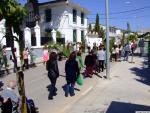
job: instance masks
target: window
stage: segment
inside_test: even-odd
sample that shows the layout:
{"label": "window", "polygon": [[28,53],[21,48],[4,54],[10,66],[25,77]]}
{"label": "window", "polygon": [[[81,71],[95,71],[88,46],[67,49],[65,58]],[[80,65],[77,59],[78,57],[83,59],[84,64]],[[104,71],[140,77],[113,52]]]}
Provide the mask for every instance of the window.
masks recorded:
{"label": "window", "polygon": [[30,11],[28,17],[27,18],[27,22],[31,22],[34,21],[34,15],[33,11]]}
{"label": "window", "polygon": [[52,17],[51,13],[51,9],[46,9],[45,12],[45,18],[46,20],[44,21],[49,22],[51,21],[51,15]]}
{"label": "window", "polygon": [[32,33],[31,38],[31,44],[32,46],[36,46],[36,40],[35,33]]}
{"label": "window", "polygon": [[77,30],[75,28],[73,31],[73,42],[77,42]]}
{"label": "window", "polygon": [[77,12],[74,8],[73,11],[73,22],[77,22]]}
{"label": "window", "polygon": [[44,45],[48,43],[48,42],[52,42],[53,40],[52,35],[51,31],[52,33],[52,29],[50,28],[46,28],[45,31],[45,36],[43,37],[41,37],[41,45]]}
{"label": "window", "polygon": [[84,13],[81,13],[81,24],[84,24]]}
{"label": "window", "polygon": [[53,40],[54,39],[50,36],[51,37],[41,37],[41,45],[44,45],[48,43],[48,42],[52,42]]}
{"label": "window", "polygon": [[81,42],[84,42],[84,31],[82,29],[81,34]]}

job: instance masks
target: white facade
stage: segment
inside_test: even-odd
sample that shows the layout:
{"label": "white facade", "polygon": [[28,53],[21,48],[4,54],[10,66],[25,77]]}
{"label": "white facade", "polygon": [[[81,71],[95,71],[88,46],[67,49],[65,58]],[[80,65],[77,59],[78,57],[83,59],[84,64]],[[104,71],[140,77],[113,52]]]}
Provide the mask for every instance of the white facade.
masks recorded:
{"label": "white facade", "polygon": [[[81,31],[85,32],[84,33],[84,38],[86,39],[87,28],[88,24],[87,19],[87,15],[89,12],[89,11],[82,7],[69,1],[70,0],[62,1],[64,0],[60,1],[56,1],[52,2],[39,3],[39,11],[40,21],[35,23],[34,18],[33,9],[31,4],[26,4],[27,9],[28,7],[29,12],[29,16],[24,21],[22,27],[23,34],[25,43],[25,47],[31,48],[31,47],[35,49],[35,52],[37,56],[41,56],[42,54],[42,48],[44,44],[42,44],[42,38],[40,37],[46,37],[46,33],[45,31],[46,29],[50,29],[52,30],[51,35],[54,38],[53,41],[56,42],[56,31],[57,31],[61,32],[62,36],[62,38],[65,38],[65,42],[73,42],[73,30],[76,30],[76,42],[81,42]],[[5,45],[6,45],[6,39],[2,37],[5,36],[5,31],[6,33],[5,26],[5,19],[4,19],[0,21],[0,44]],[[51,20],[50,22],[46,22],[46,17],[45,10],[46,10],[49,9],[51,10]],[[73,9],[75,9],[77,13],[76,16],[76,22],[73,22]],[[27,27],[27,22],[34,22],[34,26],[30,27]],[[85,14],[84,15],[84,24],[81,24],[81,13]],[[17,55],[19,55],[19,48],[17,44],[15,42],[15,46],[17,49]],[[34,46],[33,43],[33,38],[34,40]],[[9,50],[10,50],[10,48],[6,49]]]}
{"label": "white facade", "polygon": [[[73,42],[73,30],[76,30],[76,42],[81,42],[81,31],[84,31],[84,38],[86,38],[85,36],[87,32],[87,25],[88,27],[87,21],[87,17],[88,11],[82,7],[69,1],[63,1],[61,2],[51,2],[39,3],[39,11],[40,19],[39,23],[41,34],[40,38],[41,37],[46,37],[46,30],[53,30],[58,31],[62,34],[62,38],[65,38],[65,42]],[[51,20],[47,22],[46,21],[46,15],[45,11],[47,10],[50,10],[51,14]],[[73,9],[75,9],[77,13],[76,14],[76,22],[73,22]],[[81,24],[81,13],[85,14],[84,15],[84,24]],[[30,13],[31,12],[32,14],[32,10],[33,10],[30,4],[25,5],[28,7]],[[30,19],[32,22],[33,18],[32,20],[30,16]],[[35,44],[38,45],[40,44]],[[52,35],[53,37],[53,34]]]}
{"label": "white facade", "polygon": [[0,44],[6,45],[6,40],[7,39],[3,38],[4,37],[6,32],[5,27],[5,19],[2,19],[0,22]]}
{"label": "white facade", "polygon": [[[109,30],[109,37],[112,38],[110,37],[115,37],[115,42],[116,44],[120,44],[121,39],[123,35],[123,33],[121,29],[115,27],[111,27],[110,25]],[[102,25],[100,25],[100,28],[101,26],[106,33],[106,26]],[[91,24],[92,26],[93,29],[95,25],[95,24]]]}

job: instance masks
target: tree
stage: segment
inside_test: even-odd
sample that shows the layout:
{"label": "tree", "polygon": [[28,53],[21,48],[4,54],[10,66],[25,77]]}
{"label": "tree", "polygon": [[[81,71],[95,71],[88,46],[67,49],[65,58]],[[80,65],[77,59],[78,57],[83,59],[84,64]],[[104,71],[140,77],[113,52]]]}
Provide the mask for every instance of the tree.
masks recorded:
{"label": "tree", "polygon": [[110,47],[109,46],[110,52],[112,52],[112,49],[114,45],[115,41],[115,37],[110,37],[109,43]]}
{"label": "tree", "polygon": [[88,32],[92,32],[92,25],[90,24],[89,23]]}
{"label": "tree", "polygon": [[[20,34],[21,30],[20,31],[20,26],[22,23],[22,22],[27,14],[27,13],[26,9],[19,4],[16,0],[1,0],[0,5],[0,20],[4,19],[6,20],[5,25],[6,29],[6,33],[5,37],[10,41],[10,45],[12,54],[14,60],[16,72],[16,76],[24,75],[23,74],[23,73],[21,70],[19,73],[17,63],[17,59],[15,55],[14,46],[14,41],[17,41],[21,47],[19,40],[17,37],[13,36],[13,32],[17,34],[18,35]],[[22,99],[22,111],[20,112],[24,113],[27,113],[25,97],[24,89],[21,88],[21,90],[23,94],[21,96],[21,92],[19,92]]]}
{"label": "tree", "polygon": [[123,35],[121,41],[121,45],[123,45],[124,47],[125,43],[125,33],[127,32],[123,31]]}
{"label": "tree", "polygon": [[28,2],[32,4],[34,15],[34,21],[39,21],[40,19],[39,13],[38,0],[29,0]]}
{"label": "tree", "polygon": [[105,38],[105,32],[103,28],[101,26],[100,29],[98,33],[99,37],[103,39]]}
{"label": "tree", "polygon": [[60,31],[56,31],[56,38],[61,38],[62,36],[61,32]]}
{"label": "tree", "polygon": [[137,35],[135,34],[130,34],[131,35],[128,35],[127,39],[128,43],[130,40],[132,42],[137,40]]}
{"label": "tree", "polygon": [[99,15],[97,13],[96,18],[95,29],[94,28],[95,32],[99,33],[100,28],[99,23]]}
{"label": "tree", "polygon": [[[7,37],[10,41],[11,46],[12,54],[14,58],[15,61],[16,59],[16,57],[14,51],[13,53],[14,47],[14,40],[17,41],[19,41],[19,39],[14,36],[13,35],[13,30],[18,36],[21,31],[20,29],[20,25],[21,25],[23,20],[27,14],[27,12],[24,7],[23,7],[15,0],[1,0],[0,5],[0,17],[4,18],[6,20],[5,24],[6,30],[6,39]],[[16,67],[17,69],[17,65],[16,63]]]}
{"label": "tree", "polygon": [[130,33],[131,32],[131,28],[129,22],[127,22],[127,32]]}

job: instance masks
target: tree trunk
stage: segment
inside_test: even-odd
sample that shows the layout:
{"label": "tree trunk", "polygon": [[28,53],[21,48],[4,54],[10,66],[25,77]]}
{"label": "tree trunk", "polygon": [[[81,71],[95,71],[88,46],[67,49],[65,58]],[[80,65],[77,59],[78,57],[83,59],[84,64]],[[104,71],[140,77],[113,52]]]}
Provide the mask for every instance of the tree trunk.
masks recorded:
{"label": "tree trunk", "polygon": [[12,28],[9,24],[8,27],[6,24],[6,39],[7,37],[10,41],[11,50],[14,61],[14,66],[16,67],[14,67],[17,73],[18,68],[17,70],[17,60],[14,49],[14,37],[12,32]]}

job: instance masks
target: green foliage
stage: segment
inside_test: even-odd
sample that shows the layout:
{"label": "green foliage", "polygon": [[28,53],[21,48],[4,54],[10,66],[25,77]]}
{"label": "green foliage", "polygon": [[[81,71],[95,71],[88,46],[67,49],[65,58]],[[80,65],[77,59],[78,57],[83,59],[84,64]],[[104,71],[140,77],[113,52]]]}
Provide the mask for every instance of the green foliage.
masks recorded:
{"label": "green foliage", "polygon": [[[13,58],[14,58],[15,64],[15,68],[17,68],[17,62],[15,54],[13,50],[14,48],[14,40],[16,40],[19,44],[19,46],[22,46],[22,44],[20,43],[18,38],[14,36],[13,37],[13,32],[14,31],[14,34],[15,32],[18,36],[20,34],[21,28],[20,30],[20,25],[21,25],[24,19],[27,14],[27,10],[23,7],[15,0],[1,0],[0,3],[0,20],[4,18],[6,20],[5,24],[6,28],[6,39],[7,37],[10,42],[11,49]],[[20,47],[20,51],[21,53],[21,48],[23,47]],[[14,30],[12,31],[12,27],[13,29]]]}
{"label": "green foliage", "polygon": [[109,45],[110,51],[111,51],[114,45],[115,41],[115,37],[110,37]]}
{"label": "green foliage", "polygon": [[129,22],[127,22],[127,32],[130,33],[131,32],[131,28]]}
{"label": "green foliage", "polygon": [[100,29],[98,33],[100,38],[104,39],[105,37],[105,32],[103,28],[101,26]]}
{"label": "green foliage", "polygon": [[15,0],[1,0],[0,5],[0,17],[2,17],[6,19],[6,26],[9,26],[13,27],[14,32],[18,34],[19,34],[20,30],[20,25],[21,25],[23,20],[27,14],[27,10],[23,7]]}
{"label": "green foliage", "polygon": [[58,44],[48,43],[48,48],[49,50],[54,49],[58,50],[60,52],[66,57],[68,58],[70,54],[70,50],[64,45],[62,46]]}
{"label": "green foliage", "polygon": [[56,31],[56,36],[57,38],[61,38],[62,36],[61,32],[60,31]]}
{"label": "green foliage", "polygon": [[121,41],[121,45],[125,45],[125,32],[123,32],[123,35]]}
{"label": "green foliage", "polygon": [[95,33],[96,31],[98,33],[100,29],[99,22],[99,15],[97,13],[96,18],[95,29]]}
{"label": "green foliage", "polygon": [[89,24],[88,31],[88,32],[92,32],[92,28],[91,24]]}
{"label": "green foliage", "polygon": [[128,34],[127,41],[136,41],[137,39],[137,35],[133,34],[130,34],[129,36]]}
{"label": "green foliage", "polygon": [[[108,37],[110,38],[109,43],[109,49],[111,53],[112,51],[112,49],[114,45],[115,41],[115,37]],[[108,47],[106,45],[106,40],[107,39],[103,40],[104,47]]]}
{"label": "green foliage", "polygon": [[150,40],[150,36],[147,36],[144,38]]}
{"label": "green foliage", "polygon": [[64,56],[68,58],[70,54],[70,51],[64,44],[63,49],[61,52],[62,52]]}

